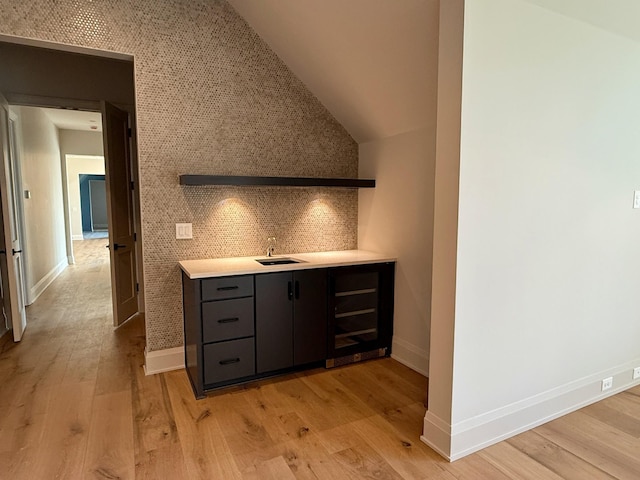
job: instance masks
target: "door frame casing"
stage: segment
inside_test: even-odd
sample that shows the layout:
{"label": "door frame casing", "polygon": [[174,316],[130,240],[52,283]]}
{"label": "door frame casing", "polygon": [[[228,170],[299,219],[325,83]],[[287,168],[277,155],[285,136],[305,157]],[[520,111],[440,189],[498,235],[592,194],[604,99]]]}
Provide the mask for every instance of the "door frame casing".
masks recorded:
{"label": "door frame casing", "polygon": [[10,129],[8,134],[12,135],[11,124],[13,124],[14,144],[16,159],[15,180],[15,196],[17,221],[19,228],[20,240],[23,252],[22,254],[23,274],[23,295],[26,305],[29,305],[30,292],[27,291],[26,286],[30,277],[28,265],[28,256],[27,252],[28,244],[25,221],[23,189],[22,174],[22,134],[21,125],[19,121],[19,117],[10,107],[9,112]]}
{"label": "door frame casing", "polygon": [[16,222],[19,224],[20,238],[22,248],[23,282],[23,297],[26,305],[33,303],[30,289],[25,288],[30,284],[30,278],[27,231],[25,222],[22,174],[22,134],[20,118],[11,108],[10,103],[9,116],[9,121],[14,123],[15,143],[15,148],[17,156],[16,180],[15,187],[17,192],[14,192],[17,211],[17,218]]}
{"label": "door frame casing", "polygon": [[0,198],[2,214],[3,265],[7,269],[1,272],[3,279],[3,304],[5,315],[9,316],[13,333],[14,341],[20,341],[26,328],[26,302],[24,284],[25,275],[22,260],[22,235],[16,197],[22,194],[16,180],[20,175],[16,173],[21,167],[16,152],[16,141],[15,130],[12,126],[10,107],[4,95],[0,93],[0,132],[2,147],[2,165],[0,165]]}

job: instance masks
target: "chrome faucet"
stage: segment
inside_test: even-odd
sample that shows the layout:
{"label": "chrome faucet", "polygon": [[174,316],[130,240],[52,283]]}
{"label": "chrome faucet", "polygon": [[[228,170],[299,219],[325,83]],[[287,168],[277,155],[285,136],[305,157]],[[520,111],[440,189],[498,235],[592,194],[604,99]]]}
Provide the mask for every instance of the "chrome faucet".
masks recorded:
{"label": "chrome faucet", "polygon": [[268,240],[268,245],[266,253],[267,257],[272,257],[275,251],[276,239],[276,237],[268,237],[267,242]]}

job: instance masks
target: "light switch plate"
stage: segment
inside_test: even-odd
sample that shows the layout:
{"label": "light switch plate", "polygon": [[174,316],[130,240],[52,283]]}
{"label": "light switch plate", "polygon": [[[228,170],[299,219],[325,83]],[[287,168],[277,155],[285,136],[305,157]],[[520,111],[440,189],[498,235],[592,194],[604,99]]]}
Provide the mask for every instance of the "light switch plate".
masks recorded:
{"label": "light switch plate", "polygon": [[193,239],[192,230],[192,223],[176,223],[176,239]]}
{"label": "light switch plate", "polygon": [[634,201],[633,208],[636,209],[640,209],[640,190],[638,190],[634,192]]}

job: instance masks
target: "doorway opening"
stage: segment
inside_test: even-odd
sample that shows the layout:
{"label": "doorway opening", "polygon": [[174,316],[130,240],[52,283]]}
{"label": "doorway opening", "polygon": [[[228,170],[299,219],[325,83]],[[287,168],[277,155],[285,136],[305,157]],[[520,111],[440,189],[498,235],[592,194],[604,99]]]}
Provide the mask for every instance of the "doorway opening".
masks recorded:
{"label": "doorway opening", "polygon": [[[2,307],[15,331],[19,318],[19,304],[32,304],[66,268],[79,262],[107,260],[107,270],[110,278],[113,324],[117,326],[143,311],[140,227],[133,85],[133,61],[118,55],[114,58],[103,52],[80,52],[74,47],[73,52],[0,41],[0,61],[3,65],[3,76],[0,82],[3,110],[17,118],[23,144],[10,146],[3,137],[3,154],[16,152],[26,167],[19,169],[26,183],[15,185],[13,198],[2,198],[2,210],[12,221],[19,218],[19,208],[12,209],[14,198],[23,208],[22,226],[26,233],[16,233],[23,241],[25,298],[19,303],[16,270],[0,267],[0,276],[13,282],[12,288],[3,289]],[[56,168],[52,162],[49,170],[37,164],[41,143],[58,147]],[[44,134],[32,134],[33,123],[44,122],[46,117],[51,125]],[[9,224],[4,220],[2,236],[9,240]],[[85,130],[71,126],[74,122],[85,123]],[[36,75],[43,67],[48,71],[46,76]],[[36,148],[24,146],[30,142],[36,143]],[[89,167],[92,162],[102,168]],[[22,336],[13,334],[16,341]]]}
{"label": "doorway opening", "polygon": [[[25,272],[24,286],[26,305],[32,305],[68,265],[77,264],[76,247],[87,238],[104,239],[93,243],[97,247],[99,242],[102,249],[108,244],[108,227],[105,182],[105,164],[100,113],[94,112],[82,112],[36,107],[10,106],[11,116],[18,133],[13,152],[18,161],[17,170],[20,174],[15,186],[14,195],[18,204],[18,227],[22,242],[22,255]],[[81,247],[85,257],[89,243]]]}
{"label": "doorway opening", "polygon": [[105,178],[104,174],[98,175],[80,174],[81,207],[82,223],[82,240],[97,238],[108,238],[108,226],[106,206],[106,195]]}
{"label": "doorway opening", "polygon": [[[68,236],[71,240],[71,249],[69,249],[69,263],[75,263],[75,243],[91,239],[108,239],[108,222],[104,156],[93,155],[66,154],[64,160],[66,168],[67,201],[65,206],[68,213]],[[105,240],[104,245],[108,245],[108,240]]]}

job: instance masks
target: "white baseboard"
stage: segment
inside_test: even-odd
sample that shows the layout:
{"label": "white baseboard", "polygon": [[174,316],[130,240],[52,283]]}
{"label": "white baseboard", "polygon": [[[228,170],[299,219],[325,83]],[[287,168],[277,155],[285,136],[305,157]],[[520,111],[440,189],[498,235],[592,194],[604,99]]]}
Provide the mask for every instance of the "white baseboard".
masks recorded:
{"label": "white baseboard", "polygon": [[[420,439],[450,461],[454,461],[482,449],[591,404],[640,384],[640,380],[632,380],[632,369],[639,364],[640,359],[622,366],[584,378],[475,417],[451,425],[429,412],[425,415],[423,435]],[[601,380],[609,376],[614,376],[614,388],[605,392],[601,392]]]}
{"label": "white baseboard", "polygon": [[429,355],[427,351],[416,346],[404,340],[394,337],[392,343],[392,352],[391,357],[401,363],[415,371],[425,376],[428,376]]}
{"label": "white baseboard", "polygon": [[184,368],[185,364],[184,359],[184,346],[148,352],[146,348],[144,353],[145,357],[145,363],[144,367],[145,375],[151,375],[176,370]]}
{"label": "white baseboard", "polygon": [[443,421],[428,410],[425,415],[423,429],[423,434],[420,438],[423,443],[425,443],[447,460],[452,461],[450,452],[451,444],[451,426],[447,423]]}
{"label": "white baseboard", "polygon": [[[177,347],[173,348],[148,352],[145,348],[145,365],[144,367],[146,375],[150,375],[184,368],[184,347]],[[401,363],[414,370],[426,376],[428,375],[428,356],[426,352],[404,341],[394,339],[392,357]]]}
{"label": "white baseboard", "polygon": [[67,267],[69,263],[67,258],[65,258],[32,287],[28,291],[28,297],[26,303],[28,305],[30,305],[36,301],[37,299],[46,289]]}
{"label": "white baseboard", "polygon": [[84,240],[84,238],[82,234],[78,235],[72,235],[72,240]]}

